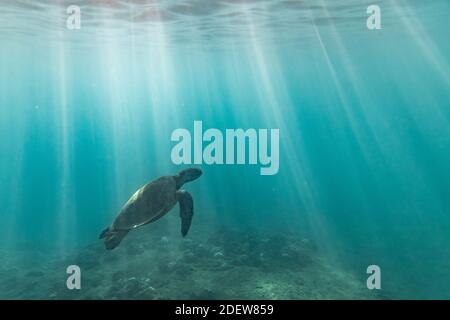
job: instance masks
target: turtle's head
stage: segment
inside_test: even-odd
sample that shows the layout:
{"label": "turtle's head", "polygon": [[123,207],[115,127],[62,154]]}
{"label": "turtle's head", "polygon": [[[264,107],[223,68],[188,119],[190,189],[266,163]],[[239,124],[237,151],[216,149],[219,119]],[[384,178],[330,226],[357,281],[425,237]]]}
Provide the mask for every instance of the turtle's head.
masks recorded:
{"label": "turtle's head", "polygon": [[182,171],[177,175],[176,174],[175,178],[177,182],[177,189],[179,189],[182,185],[186,183],[194,180],[198,178],[202,175],[202,170],[201,170],[197,168],[190,168]]}

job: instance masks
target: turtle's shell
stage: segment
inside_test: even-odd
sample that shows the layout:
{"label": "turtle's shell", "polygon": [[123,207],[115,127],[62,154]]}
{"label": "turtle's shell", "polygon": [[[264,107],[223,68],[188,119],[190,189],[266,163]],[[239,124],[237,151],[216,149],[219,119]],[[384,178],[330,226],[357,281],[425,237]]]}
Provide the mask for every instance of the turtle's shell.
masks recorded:
{"label": "turtle's shell", "polygon": [[152,222],[161,217],[172,209],[177,202],[176,193],[176,182],[173,176],[166,176],[157,179],[141,187],[126,203],[113,223],[113,229],[119,230],[130,229]]}

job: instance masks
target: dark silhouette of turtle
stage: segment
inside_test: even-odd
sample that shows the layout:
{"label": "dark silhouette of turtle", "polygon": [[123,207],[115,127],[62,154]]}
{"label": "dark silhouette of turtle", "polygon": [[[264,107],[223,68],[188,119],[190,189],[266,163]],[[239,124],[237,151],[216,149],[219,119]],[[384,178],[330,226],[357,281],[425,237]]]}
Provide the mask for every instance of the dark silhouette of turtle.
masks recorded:
{"label": "dark silhouette of turtle", "polygon": [[202,170],[195,168],[191,168],[182,171],[178,174],[174,176],[163,176],[143,186],[129,199],[113,222],[111,226],[106,228],[100,235],[99,238],[104,240],[106,249],[111,250],[118,246],[123,238],[127,235],[130,230],[147,224],[155,221],[163,216],[173,208],[177,202],[180,204],[181,232],[183,237],[187,234],[191,224],[193,213],[193,200],[191,195],[187,191],[179,189],[186,183],[194,180],[202,175]]}

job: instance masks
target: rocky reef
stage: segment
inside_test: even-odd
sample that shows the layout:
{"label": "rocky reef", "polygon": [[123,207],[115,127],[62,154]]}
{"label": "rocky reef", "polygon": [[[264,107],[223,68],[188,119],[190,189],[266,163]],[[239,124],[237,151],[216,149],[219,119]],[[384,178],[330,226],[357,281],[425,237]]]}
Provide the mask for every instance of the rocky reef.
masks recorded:
{"label": "rocky reef", "polygon": [[[107,251],[100,242],[49,262],[38,268],[20,268],[4,265],[0,271],[1,298],[8,299],[208,299],[375,299],[381,297],[366,289],[365,283],[350,273],[336,268],[319,255],[312,242],[293,233],[268,232],[263,230],[239,230],[222,227],[208,234],[193,230],[187,239],[177,235],[168,235],[155,229],[150,232],[145,227],[130,233],[118,249]],[[82,270],[81,290],[68,290],[66,286],[67,275],[66,271],[67,265],[77,264]]]}

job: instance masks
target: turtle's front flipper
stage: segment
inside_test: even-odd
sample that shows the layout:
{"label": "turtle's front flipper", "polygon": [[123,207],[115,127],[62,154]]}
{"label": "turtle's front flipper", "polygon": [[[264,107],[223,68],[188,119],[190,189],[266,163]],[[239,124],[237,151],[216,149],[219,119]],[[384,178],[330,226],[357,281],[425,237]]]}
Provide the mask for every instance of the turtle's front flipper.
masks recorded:
{"label": "turtle's front flipper", "polygon": [[181,228],[181,232],[183,237],[186,236],[190,227],[193,215],[193,201],[192,196],[188,192],[184,190],[179,190],[181,191],[177,191],[177,195],[180,206]]}

